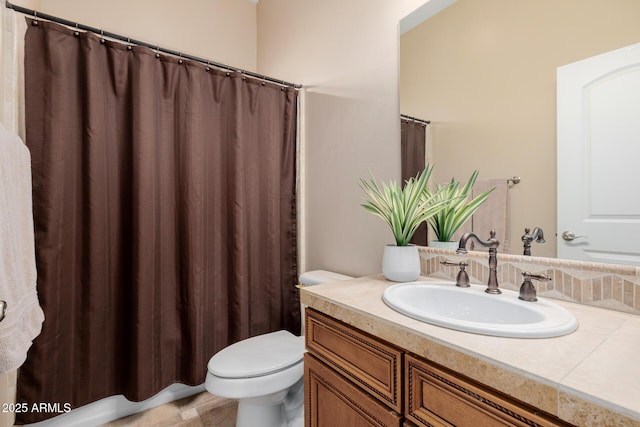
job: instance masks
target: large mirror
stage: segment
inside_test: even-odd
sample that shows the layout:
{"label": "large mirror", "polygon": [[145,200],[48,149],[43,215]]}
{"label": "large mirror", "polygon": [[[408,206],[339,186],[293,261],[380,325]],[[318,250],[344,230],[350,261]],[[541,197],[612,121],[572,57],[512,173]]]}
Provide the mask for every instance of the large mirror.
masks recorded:
{"label": "large mirror", "polygon": [[546,243],[532,246],[533,256],[555,257],[557,253],[556,226],[556,73],[557,67],[640,42],[640,2],[624,0],[599,1],[593,0],[430,0],[433,10],[439,2],[445,8],[418,24],[420,9],[401,22],[401,29],[409,30],[401,34],[400,61],[400,113],[431,121],[426,159],[435,165],[434,179],[445,182],[452,177],[463,179],[476,169],[480,169],[480,178],[521,177],[521,182],[510,187],[510,253],[522,254],[521,237],[526,227],[540,227],[545,231]]}

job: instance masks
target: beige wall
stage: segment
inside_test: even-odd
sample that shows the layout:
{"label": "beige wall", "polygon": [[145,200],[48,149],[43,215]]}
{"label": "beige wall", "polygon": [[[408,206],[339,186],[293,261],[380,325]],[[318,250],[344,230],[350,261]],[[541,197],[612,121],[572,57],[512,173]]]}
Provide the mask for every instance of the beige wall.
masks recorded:
{"label": "beige wall", "polygon": [[422,4],[424,0],[381,1],[353,0],[293,1],[289,0],[261,0],[258,6],[258,56],[259,72],[305,85],[303,108],[303,184],[306,195],[300,200],[304,208],[303,224],[306,231],[304,246],[306,256],[300,270],[327,269],[353,275],[380,272],[384,244],[393,242],[392,234],[381,220],[368,213],[361,207],[362,193],[358,186],[358,178],[367,176],[369,168],[378,178],[399,180],[400,172],[398,82],[398,23],[401,18]]}
{"label": "beige wall", "polygon": [[39,11],[125,36],[208,59],[245,70],[255,71],[257,67],[257,40],[256,5],[246,0],[191,0],[187,1],[163,0],[110,0],[106,1],[90,0],[39,0],[39,6],[33,6],[34,0],[15,0],[13,3],[36,9]]}
{"label": "beige wall", "polygon": [[436,179],[467,178],[476,167],[484,178],[521,176],[523,181],[512,189],[512,253],[521,253],[519,238],[526,227],[542,226],[548,241],[543,245],[533,244],[533,255],[555,257],[556,206],[556,67],[621,47],[640,42],[640,2],[633,0],[610,0],[604,5],[600,0],[481,0],[460,0],[455,4],[404,35],[401,41],[401,81],[400,100],[403,113],[432,120],[433,149]]}

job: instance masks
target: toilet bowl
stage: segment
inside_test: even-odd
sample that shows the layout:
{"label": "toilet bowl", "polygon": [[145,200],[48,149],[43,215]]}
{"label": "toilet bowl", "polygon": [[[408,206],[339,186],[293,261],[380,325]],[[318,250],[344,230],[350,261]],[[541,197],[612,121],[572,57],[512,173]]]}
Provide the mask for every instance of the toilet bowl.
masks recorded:
{"label": "toilet bowl", "polygon": [[[216,353],[209,361],[205,386],[208,392],[218,396],[238,400],[236,427],[302,427],[304,423],[304,400],[303,377],[304,338],[283,330],[252,337],[231,345]],[[322,283],[349,279],[351,277],[321,270],[317,270],[301,274],[300,279],[301,286],[310,286]]]}

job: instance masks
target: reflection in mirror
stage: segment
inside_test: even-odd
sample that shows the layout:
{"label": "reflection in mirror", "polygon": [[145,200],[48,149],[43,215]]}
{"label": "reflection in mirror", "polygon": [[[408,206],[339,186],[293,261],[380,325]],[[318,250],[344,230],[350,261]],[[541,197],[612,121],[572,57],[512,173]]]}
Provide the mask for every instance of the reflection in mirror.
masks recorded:
{"label": "reflection in mirror", "polygon": [[[401,115],[401,182],[404,183],[410,178],[416,176],[419,172],[423,171],[426,165],[426,157],[425,152],[428,121],[424,121],[411,116]],[[427,240],[428,232],[426,223],[422,223],[409,243],[424,246],[427,244]]]}
{"label": "reflection in mirror", "polygon": [[522,254],[523,248],[519,241],[526,228],[540,227],[545,230],[546,243],[532,246],[532,256],[556,257],[558,241],[556,219],[556,73],[558,67],[612,50],[640,42],[640,26],[636,23],[640,12],[640,2],[613,0],[605,4],[596,0],[458,0],[447,8],[401,35],[400,86],[400,109],[402,113],[430,120],[430,138],[435,180],[463,179],[476,169],[481,170],[479,179],[521,176],[523,181],[510,189],[510,229],[512,244],[509,253]]}

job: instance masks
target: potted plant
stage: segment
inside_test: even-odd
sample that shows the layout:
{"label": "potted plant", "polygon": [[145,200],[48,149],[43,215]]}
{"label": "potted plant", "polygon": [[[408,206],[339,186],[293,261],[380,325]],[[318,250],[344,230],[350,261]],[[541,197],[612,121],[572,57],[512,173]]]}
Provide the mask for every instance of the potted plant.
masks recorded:
{"label": "potted plant", "polygon": [[388,184],[378,185],[372,174],[369,180],[360,179],[360,186],[368,197],[362,205],[366,210],[383,219],[390,227],[395,239],[395,245],[386,245],[383,256],[383,273],[388,280],[405,282],[415,280],[420,274],[420,264],[417,246],[408,244],[420,224],[438,212],[446,206],[446,201],[437,199],[442,191],[428,192],[428,182],[433,168],[428,166],[420,173],[406,181],[404,187],[393,181]]}
{"label": "potted plant", "polygon": [[444,208],[440,209],[433,215],[428,218],[428,222],[435,234],[436,240],[430,241],[429,246],[444,247],[453,249],[457,248],[457,242],[452,240],[454,235],[459,228],[466,223],[477,210],[486,200],[488,196],[495,188],[486,191],[469,201],[468,200],[478,175],[478,170],[475,170],[465,185],[461,187],[459,183],[452,178],[451,182],[446,185],[442,185],[436,184],[434,192],[428,189],[426,193],[430,197],[433,202],[445,202]]}

